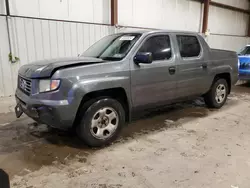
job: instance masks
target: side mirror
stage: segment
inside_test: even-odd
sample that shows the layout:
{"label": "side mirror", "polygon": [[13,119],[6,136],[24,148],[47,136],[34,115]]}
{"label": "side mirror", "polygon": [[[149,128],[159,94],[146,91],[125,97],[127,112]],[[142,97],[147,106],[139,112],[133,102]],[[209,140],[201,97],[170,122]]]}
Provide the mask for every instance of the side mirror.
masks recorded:
{"label": "side mirror", "polygon": [[137,64],[143,63],[144,64],[151,64],[153,60],[152,53],[150,52],[147,52],[143,53],[137,53],[135,57],[134,58],[134,62]]}

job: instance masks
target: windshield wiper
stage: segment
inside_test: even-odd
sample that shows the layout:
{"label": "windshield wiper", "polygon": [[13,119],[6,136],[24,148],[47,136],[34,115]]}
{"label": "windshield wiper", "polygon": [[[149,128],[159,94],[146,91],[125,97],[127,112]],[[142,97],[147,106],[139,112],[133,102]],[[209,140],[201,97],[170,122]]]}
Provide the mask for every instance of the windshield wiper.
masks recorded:
{"label": "windshield wiper", "polygon": [[116,61],[118,61],[122,59],[123,58],[117,57],[99,57],[103,60]]}

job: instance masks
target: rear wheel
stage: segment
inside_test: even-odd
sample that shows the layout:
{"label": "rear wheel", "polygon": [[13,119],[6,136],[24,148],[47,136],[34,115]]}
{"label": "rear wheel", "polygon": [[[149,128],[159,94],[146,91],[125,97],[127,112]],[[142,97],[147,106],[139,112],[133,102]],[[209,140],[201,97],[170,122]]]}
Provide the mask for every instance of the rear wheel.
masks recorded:
{"label": "rear wheel", "polygon": [[81,119],[80,123],[77,128],[77,133],[82,140],[88,145],[92,147],[98,147],[109,144],[116,139],[120,132],[125,122],[125,112],[121,103],[114,99],[107,97],[99,99],[93,100],[89,106],[81,113]]}
{"label": "rear wheel", "polygon": [[210,90],[204,97],[205,102],[208,107],[213,108],[221,108],[225,103],[227,99],[229,88],[228,90],[228,85],[226,80],[224,79],[217,79],[213,84],[212,88]]}

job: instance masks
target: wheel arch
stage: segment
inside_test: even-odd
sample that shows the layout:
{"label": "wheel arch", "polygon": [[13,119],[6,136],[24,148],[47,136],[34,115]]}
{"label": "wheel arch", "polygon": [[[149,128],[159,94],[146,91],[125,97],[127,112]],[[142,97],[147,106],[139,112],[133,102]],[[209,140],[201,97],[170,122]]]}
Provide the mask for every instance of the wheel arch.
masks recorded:
{"label": "wheel arch", "polygon": [[[128,97],[124,88],[120,87],[116,87],[116,88],[105,89],[94,91],[88,93],[83,96],[77,111],[73,127],[75,127],[79,124],[80,118],[81,113],[84,113],[87,109],[90,104],[88,104],[88,101],[103,97],[109,97],[114,99],[120,102],[122,105],[124,109],[125,113],[125,118],[126,122],[129,122],[131,118],[130,110],[130,106]],[[83,106],[86,105],[86,107]],[[84,108],[84,109],[81,108],[85,107]]]}

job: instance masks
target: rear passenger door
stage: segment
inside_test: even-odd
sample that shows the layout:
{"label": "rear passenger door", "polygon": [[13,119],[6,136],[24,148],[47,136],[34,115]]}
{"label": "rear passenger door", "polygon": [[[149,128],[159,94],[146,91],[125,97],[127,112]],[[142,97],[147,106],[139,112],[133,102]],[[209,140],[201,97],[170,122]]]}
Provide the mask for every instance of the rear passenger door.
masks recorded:
{"label": "rear passenger door", "polygon": [[177,42],[179,51],[178,55],[177,66],[177,97],[179,98],[197,96],[205,93],[208,87],[206,83],[208,75],[208,65],[205,59],[204,55],[204,51],[200,42],[196,35],[178,35],[177,33],[176,38]]}
{"label": "rear passenger door", "polygon": [[141,52],[151,52],[153,57],[153,62],[150,64],[140,64],[138,65],[133,62],[133,58],[131,59],[131,90],[133,103],[134,107],[138,108],[147,106],[152,107],[160,105],[172,100],[174,98],[176,90],[175,69],[175,58],[173,50],[172,39],[168,34],[153,34],[146,37],[136,51],[133,57],[137,54]]}

